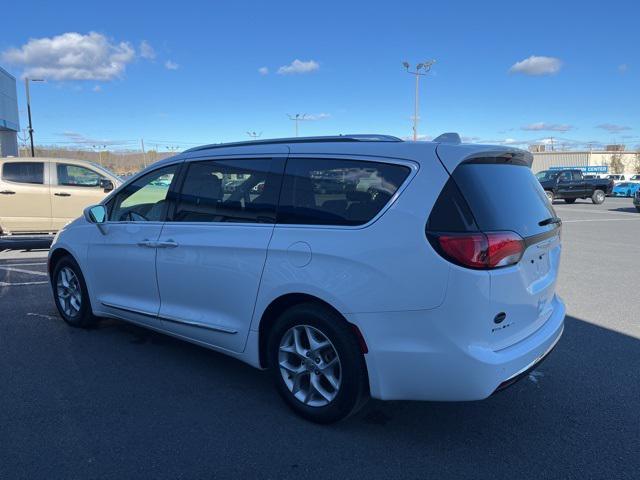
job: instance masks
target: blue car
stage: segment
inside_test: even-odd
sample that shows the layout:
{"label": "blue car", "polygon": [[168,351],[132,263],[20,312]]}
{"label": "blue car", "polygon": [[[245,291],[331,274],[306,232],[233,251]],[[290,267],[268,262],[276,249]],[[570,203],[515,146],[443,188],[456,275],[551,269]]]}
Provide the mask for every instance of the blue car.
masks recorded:
{"label": "blue car", "polygon": [[613,196],[622,197],[633,197],[636,192],[640,190],[640,183],[623,182],[618,184],[614,186],[612,193]]}

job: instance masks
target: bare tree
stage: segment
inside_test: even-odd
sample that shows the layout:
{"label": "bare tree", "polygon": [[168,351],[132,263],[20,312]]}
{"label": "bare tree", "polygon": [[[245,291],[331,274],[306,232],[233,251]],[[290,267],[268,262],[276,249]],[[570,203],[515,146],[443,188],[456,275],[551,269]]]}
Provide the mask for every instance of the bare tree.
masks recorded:
{"label": "bare tree", "polygon": [[610,162],[609,166],[613,174],[620,174],[624,172],[624,164],[622,161],[622,153],[613,153],[610,157]]}
{"label": "bare tree", "polygon": [[639,150],[635,152],[634,159],[634,169],[635,173],[640,174],[640,150]]}

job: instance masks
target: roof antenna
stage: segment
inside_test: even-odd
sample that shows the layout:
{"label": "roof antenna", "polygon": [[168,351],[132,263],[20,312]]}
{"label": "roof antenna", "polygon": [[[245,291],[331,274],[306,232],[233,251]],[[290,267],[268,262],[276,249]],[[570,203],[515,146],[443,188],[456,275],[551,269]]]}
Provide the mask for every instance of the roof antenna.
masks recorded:
{"label": "roof antenna", "polygon": [[461,142],[461,138],[459,134],[455,132],[448,132],[440,135],[433,140],[433,142],[443,143],[456,144],[460,144]]}

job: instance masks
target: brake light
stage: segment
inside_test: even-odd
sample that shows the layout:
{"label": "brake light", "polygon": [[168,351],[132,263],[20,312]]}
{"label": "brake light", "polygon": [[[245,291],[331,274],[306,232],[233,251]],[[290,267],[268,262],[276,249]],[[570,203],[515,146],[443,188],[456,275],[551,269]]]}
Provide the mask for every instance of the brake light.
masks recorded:
{"label": "brake light", "polygon": [[456,263],[466,267],[477,269],[487,269],[498,268],[516,264],[521,258],[524,252],[525,246],[523,239],[514,232],[475,232],[462,234],[434,233],[430,234],[430,238],[436,241],[436,246],[442,255]]}

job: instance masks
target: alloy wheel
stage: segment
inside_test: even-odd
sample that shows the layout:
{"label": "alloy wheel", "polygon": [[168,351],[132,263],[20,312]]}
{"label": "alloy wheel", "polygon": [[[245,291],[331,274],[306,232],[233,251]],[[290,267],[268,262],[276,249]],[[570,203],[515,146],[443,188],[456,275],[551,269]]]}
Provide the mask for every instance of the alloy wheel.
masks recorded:
{"label": "alloy wheel", "polygon": [[308,325],[297,325],[292,327],[283,335],[279,347],[278,359],[281,376],[288,389],[298,400],[306,405],[314,407],[323,407],[332,402],[340,391],[342,372],[339,356],[333,344],[320,330]]}
{"label": "alloy wheel", "polygon": [[79,279],[70,267],[63,267],[58,273],[56,284],[57,297],[61,308],[65,314],[70,318],[74,318],[78,316],[80,312],[82,304],[82,292]]}

